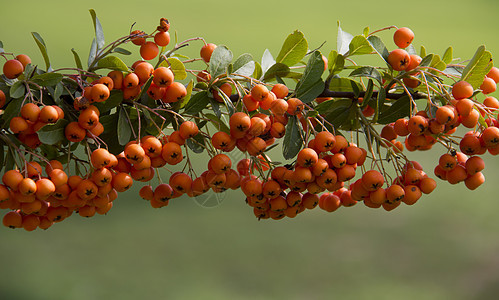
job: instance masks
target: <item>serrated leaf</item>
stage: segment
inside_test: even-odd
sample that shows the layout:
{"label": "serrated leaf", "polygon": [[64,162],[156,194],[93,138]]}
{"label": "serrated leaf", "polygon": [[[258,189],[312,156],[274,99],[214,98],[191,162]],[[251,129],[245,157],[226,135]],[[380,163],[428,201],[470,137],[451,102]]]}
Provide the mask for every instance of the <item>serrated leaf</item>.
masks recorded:
{"label": "serrated leaf", "polygon": [[286,127],[286,132],[284,137],[283,146],[283,155],[284,159],[288,160],[296,157],[298,153],[301,149],[303,145],[303,138],[301,133],[302,131],[300,127],[299,122],[296,116],[291,116]]}
{"label": "serrated leaf", "polygon": [[112,90],[110,96],[106,101],[102,102],[96,102],[92,104],[97,107],[100,113],[103,114],[118,106],[122,103],[123,99],[123,92],[120,90]]}
{"label": "serrated leaf", "polygon": [[374,49],[366,38],[365,36],[359,35],[360,36],[355,36],[351,41],[349,45],[349,49],[348,56],[357,55],[369,54],[373,52],[375,50]]}
{"label": "serrated leaf", "polygon": [[290,70],[288,66],[284,64],[280,63],[276,63],[271,67],[269,68],[263,77],[263,81],[268,81],[276,77],[277,76],[281,77],[285,77],[289,74]]}
{"label": "serrated leaf", "polygon": [[46,69],[47,71],[51,71],[51,66],[47,51],[47,49],[44,41],[42,37],[36,32],[33,32],[31,33],[36,43],[37,44],[44,59],[46,65]]}
{"label": "serrated leaf", "polygon": [[332,78],[330,83],[329,88],[331,91],[342,92],[353,92],[352,84],[353,84],[357,85],[358,89],[362,88],[359,83],[353,80],[346,78]]}
{"label": "serrated leaf", "polygon": [[394,102],[388,107],[381,111],[379,115],[378,122],[380,124],[388,124],[395,121],[400,118],[406,117],[410,115],[410,111],[411,101],[408,96],[404,96]]}
{"label": "serrated leaf", "polygon": [[185,105],[184,109],[184,113],[193,115],[198,113],[202,111],[203,109],[207,107],[210,102],[210,98],[208,96],[207,91],[201,91],[192,96],[188,103]]}
{"label": "serrated leaf", "polygon": [[121,146],[126,145],[130,140],[132,132],[131,127],[131,125],[126,113],[125,108],[121,107],[120,105],[118,109],[119,111],[117,131],[118,141]]}
{"label": "serrated leaf", "polygon": [[474,89],[479,88],[483,81],[486,75],[490,70],[493,66],[492,61],[492,57],[490,52],[485,50],[485,46],[481,45],[477,50],[472,58],[463,71],[461,78],[462,81],[466,81],[472,85]]}
{"label": "serrated leaf", "polygon": [[52,145],[59,143],[65,139],[65,133],[64,135],[65,128],[70,121],[63,119],[59,119],[56,123],[52,124],[48,124],[42,127],[38,132],[38,137],[43,144]]}
{"label": "serrated leaf", "polygon": [[329,55],[328,58],[328,69],[332,75],[336,74],[342,71],[344,67],[345,61],[344,57],[335,50],[332,50]]}
{"label": "serrated leaf", "polygon": [[296,90],[296,95],[303,103],[307,103],[311,102],[319,95],[324,91],[324,83],[321,79],[322,74],[324,70],[324,62],[322,59],[322,54],[318,51],[314,51],[316,52],[312,53],[306,66],[303,74],[300,80],[297,85]]}
{"label": "serrated leaf", "polygon": [[41,86],[47,87],[51,86],[55,86],[63,79],[63,75],[62,74],[54,73],[43,73],[45,74],[36,75],[32,77],[30,81],[31,81]]}
{"label": "serrated leaf", "polygon": [[97,42],[97,48],[98,50],[102,49],[105,45],[103,30],[100,22],[96,15],[95,11],[92,9],[89,10],[89,11],[91,15],[94,26],[96,40]]}
{"label": "serrated leaf", "polygon": [[453,49],[452,47],[448,47],[444,53],[442,60],[444,62],[447,64],[451,63],[453,59]]}
{"label": "serrated leaf", "polygon": [[308,49],[308,43],[304,36],[304,34],[300,31],[296,30],[291,34],[287,37],[276,59],[276,62],[284,64],[288,66],[292,66],[296,64],[301,61],[306,54]]}
{"label": "serrated leaf", "polygon": [[205,114],[204,116],[212,121],[211,123],[213,124],[218,131],[222,131],[228,134],[230,134],[230,130],[228,126],[219,118],[216,116],[212,114]]}
{"label": "serrated leaf", "polygon": [[337,52],[340,54],[345,55],[349,50],[349,45],[353,38],[353,35],[350,34],[346,32],[341,29],[340,22],[338,21],[337,46]]}
{"label": "serrated leaf", "polygon": [[105,69],[116,70],[126,72],[128,72],[128,68],[126,64],[119,58],[115,56],[108,55],[97,62],[97,67],[94,69]]}
{"label": "serrated leaf", "polygon": [[382,83],[382,76],[380,72],[376,69],[373,67],[361,67],[356,69],[350,73],[349,77],[368,77],[377,80],[381,85]]}
{"label": "serrated leaf", "polygon": [[[275,65],[276,61],[274,59],[272,55],[268,49],[265,49],[264,53],[262,57],[261,65],[262,73],[266,73],[269,68],[274,65]],[[255,77],[258,78],[260,77]]]}
{"label": "serrated leaf", "polygon": [[83,69],[83,66],[80,58],[78,54],[74,48],[71,49],[71,50],[73,54],[76,66],[79,69]]}
{"label": "serrated leaf", "polygon": [[213,79],[220,75],[225,73],[227,67],[231,62],[233,58],[233,54],[227,47],[223,45],[219,45],[214,50],[210,59],[209,66],[210,73]]}
{"label": "serrated leaf", "polygon": [[130,55],[133,53],[128,50],[123,48],[117,47],[115,48],[114,48],[112,52],[121,54],[126,55]]}
{"label": "serrated leaf", "polygon": [[386,62],[389,54],[389,52],[388,50],[381,39],[377,36],[373,35],[371,37],[370,35],[367,39],[371,45],[381,58]]}
{"label": "serrated leaf", "polygon": [[24,96],[26,91],[24,82],[22,81],[16,81],[11,87],[9,93],[11,98],[17,99],[22,97]]}

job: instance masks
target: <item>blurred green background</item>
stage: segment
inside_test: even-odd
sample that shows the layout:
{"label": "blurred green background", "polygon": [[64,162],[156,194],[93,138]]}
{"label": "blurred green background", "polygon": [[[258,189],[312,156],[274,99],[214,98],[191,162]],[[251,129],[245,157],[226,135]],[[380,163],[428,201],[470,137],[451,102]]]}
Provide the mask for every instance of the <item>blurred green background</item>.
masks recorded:
{"label": "blurred green background", "polygon": [[[487,154],[486,185],[471,193],[462,184],[455,186],[439,181],[439,188],[412,207],[403,205],[391,212],[368,209],[361,204],[329,214],[318,209],[301,214],[295,219],[258,222],[244,202],[241,191],[226,194],[221,205],[210,209],[201,207],[189,198],[176,199],[167,207],[156,211],[138,197],[138,188],[121,195],[108,215],[85,219],[75,216],[45,231],[26,232],[22,230],[0,229],[0,299],[242,299],[494,299],[499,293],[499,215],[497,159]],[[43,65],[43,61],[29,32],[36,31],[45,39],[54,67],[74,66],[70,48],[75,48],[83,59],[87,54],[94,33],[88,8],[95,9],[104,29],[106,42],[127,34],[132,23],[138,28],[151,32],[160,17],[168,18],[181,39],[200,35],[212,43],[228,45],[236,56],[249,51],[258,61],[266,47],[276,56],[285,37],[295,29],[303,30],[312,49],[326,41],[323,53],[336,48],[337,20],[341,21],[343,30],[359,35],[365,26],[376,29],[391,25],[411,27],[416,35],[414,43],[417,49],[423,42],[429,52],[440,54],[451,44],[454,48],[454,57],[470,58],[480,43],[499,56],[499,41],[497,37],[499,2],[490,0],[420,1],[409,2],[397,1],[226,1],[38,1],[26,0],[21,2],[3,1],[0,10],[0,38],[7,52],[28,53],[36,63]],[[429,174],[443,150],[437,147],[431,152],[408,154],[422,163]],[[390,31],[381,35],[388,47],[394,49]],[[193,44],[193,53],[197,53],[199,45]]]}

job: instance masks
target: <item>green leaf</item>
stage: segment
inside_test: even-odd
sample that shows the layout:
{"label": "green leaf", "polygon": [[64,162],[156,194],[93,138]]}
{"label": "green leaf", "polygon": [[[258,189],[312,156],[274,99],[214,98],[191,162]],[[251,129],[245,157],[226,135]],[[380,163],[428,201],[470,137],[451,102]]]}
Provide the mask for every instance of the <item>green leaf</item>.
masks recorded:
{"label": "green leaf", "polygon": [[378,36],[372,35],[367,39],[371,45],[381,58],[386,62],[389,54],[389,52],[383,42]]}
{"label": "green leaf", "polygon": [[[372,79],[369,79],[367,87],[364,95],[363,100],[361,107],[361,108],[365,108],[371,101],[370,101],[373,94],[374,88],[374,84]],[[370,105],[373,106],[375,105]]]}
{"label": "green leaf", "polygon": [[4,48],[3,43],[4,42],[0,41],[0,53],[6,52],[4,50]]}
{"label": "green leaf", "polygon": [[166,60],[168,61],[162,61],[160,65],[162,67],[169,67],[174,74],[175,80],[182,80],[186,78],[187,76],[185,66],[179,59],[172,57],[171,57]]}
{"label": "green leaf", "polygon": [[350,116],[350,111],[355,107],[352,100],[348,99],[341,99],[337,100],[325,101],[314,108],[329,122],[337,129],[339,128],[349,120]]}
{"label": "green leaf", "polygon": [[106,101],[102,102],[96,102],[92,104],[97,107],[100,113],[103,114],[118,106],[122,103],[123,99],[123,92],[119,90],[112,90],[110,96]]}
{"label": "green leaf", "polygon": [[352,84],[357,85],[358,89],[362,89],[362,88],[359,83],[353,80],[346,78],[332,78],[330,83],[329,88],[331,91],[344,92],[353,92]]}
{"label": "green leaf", "polygon": [[332,50],[329,55],[328,58],[328,69],[332,75],[336,74],[342,71],[344,67],[345,61],[344,57],[335,50]]}
{"label": "green leaf", "polygon": [[353,35],[350,34],[346,32],[341,29],[340,23],[338,20],[337,25],[338,23],[337,43],[337,52],[340,54],[345,55],[349,50],[349,45],[353,38]]}
{"label": "green leaf", "polygon": [[[262,57],[261,66],[263,74],[264,73],[266,73],[269,68],[274,65],[275,65],[276,61],[274,59],[272,55],[268,49],[265,49],[264,53]],[[260,77],[255,77],[258,78]]]}
{"label": "green leaf", "polygon": [[95,38],[92,41],[91,47],[90,49],[88,58],[87,63],[88,67],[90,67],[93,63],[97,55],[97,44]]}
{"label": "green leaf", "polygon": [[230,134],[230,130],[228,126],[219,118],[216,116],[212,114],[206,114],[203,116],[211,120],[211,122],[215,127],[218,131],[222,131],[228,134]]}
{"label": "green leaf", "polygon": [[416,49],[414,47],[412,43],[405,49],[407,51],[409,55],[417,55]]}
{"label": "green leaf", "polygon": [[368,77],[377,80],[381,85],[382,83],[382,76],[380,72],[376,69],[373,67],[361,67],[357,69],[356,69],[352,72],[351,72],[349,76],[352,77]]}
{"label": "green leaf", "polygon": [[186,96],[180,101],[176,103],[179,103],[179,108],[184,108],[189,101],[192,95],[193,87],[194,83],[195,82],[191,79],[186,88],[187,92]]}
{"label": "green leaf", "polygon": [[[0,141],[0,173],[4,165],[5,159],[5,146],[3,141]],[[2,49],[0,49],[0,50],[4,50]]]}
{"label": "green leaf", "polygon": [[125,55],[130,55],[133,53],[128,50],[127,50],[123,48],[117,47],[111,52],[116,53],[117,53]]}
{"label": "green leaf", "polygon": [[116,130],[117,132],[118,140],[119,144],[123,146],[129,142],[132,134],[131,125],[126,113],[125,108],[124,109],[121,105],[118,109],[119,111],[118,122]]}
{"label": "green leaf", "polygon": [[11,147],[9,147],[7,153],[5,161],[5,170],[10,170],[14,169],[14,168],[15,162],[16,164],[15,158],[13,154],[14,152]]}
{"label": "green leaf", "polygon": [[35,41],[38,46],[43,57],[45,62],[47,71],[51,71],[51,66],[47,51],[47,49],[44,41],[42,37],[36,32],[33,32],[31,33]]}
{"label": "green leaf", "polygon": [[73,54],[76,65],[77,68],[79,69],[83,69],[83,66],[80,58],[78,54],[74,48],[71,49],[71,50]]}
{"label": "green leaf", "polygon": [[210,97],[208,98],[211,105],[213,111],[218,118],[221,118],[222,113],[220,109],[220,105],[219,102],[214,99]]}
{"label": "green leaf", "polygon": [[104,48],[105,44],[104,36],[102,27],[100,22],[96,15],[95,11],[92,9],[89,10],[93,21],[95,33],[95,35],[97,43],[97,49],[99,50],[103,48]]}
{"label": "green leaf", "polygon": [[433,54],[429,54],[426,56],[424,56],[420,64],[418,65],[421,67],[431,66],[429,65],[432,63],[434,55]]}
{"label": "green leaf", "polygon": [[423,57],[427,56],[426,49],[423,45],[422,45],[420,49],[420,56]]}
{"label": "green leaf", "polygon": [[301,149],[303,145],[303,138],[301,134],[302,130],[300,127],[299,122],[296,116],[291,116],[286,127],[286,132],[284,138],[283,147],[283,155],[284,159],[288,160],[296,157],[298,153]]}
{"label": "green leaf", "polygon": [[33,76],[30,81],[31,81],[41,86],[47,87],[51,86],[55,86],[63,79],[63,75],[62,74],[54,73],[44,73],[42,74]]}
{"label": "green leaf", "polygon": [[257,79],[260,79],[262,77],[263,73],[261,65],[257,62],[255,60],[255,69],[252,75],[250,76]]}
{"label": "green leaf", "polygon": [[321,79],[322,74],[324,70],[324,62],[322,59],[322,54],[318,51],[314,51],[310,57],[303,74],[301,78],[296,87],[296,94],[299,99],[304,103],[308,103],[312,101],[319,95],[324,91],[324,83]]}
{"label": "green leaf", "polygon": [[439,55],[434,55],[431,64],[429,66],[442,71],[445,70],[446,66],[446,64],[441,60]]}
{"label": "green leaf", "polygon": [[291,34],[287,37],[276,59],[276,62],[284,64],[288,66],[292,66],[296,64],[301,61],[306,54],[308,50],[308,43],[304,36],[304,34],[300,31],[296,30]]}
{"label": "green leaf", "polygon": [[56,123],[52,124],[48,124],[42,127],[38,132],[38,137],[43,144],[52,145],[59,143],[65,139],[65,133],[64,135],[65,128],[68,124],[70,122],[64,119],[59,119]]}
{"label": "green leaf", "polygon": [[[246,53],[238,57],[233,66],[233,73],[240,75],[246,76],[250,76],[255,72],[256,66],[252,56],[251,55]],[[254,77],[257,78],[259,77]]]}
{"label": "green leaf", "polygon": [[198,113],[200,112],[207,107],[210,102],[210,99],[208,95],[207,91],[201,91],[192,96],[188,103],[185,105],[184,109],[184,113],[193,115]]}
{"label": "green leaf", "polygon": [[370,43],[369,42],[364,36],[360,35],[359,36],[355,36],[351,41],[349,45],[349,49],[348,56],[356,55],[369,54],[373,52],[374,50]]}
{"label": "green leaf", "polygon": [[226,69],[233,59],[233,55],[231,51],[227,47],[223,45],[219,45],[219,46],[215,48],[210,59],[209,66],[210,73],[213,78],[217,77],[222,74],[226,73]]}
{"label": "green leaf", "polygon": [[9,126],[10,122],[12,118],[18,116],[20,113],[21,108],[23,100],[22,102],[19,98],[19,100],[13,100],[8,103],[6,108],[5,108],[4,112],[1,116],[1,124],[0,128],[7,129]]}
{"label": "green leaf", "polygon": [[448,47],[444,53],[442,60],[444,62],[447,64],[451,63],[453,59],[453,49],[452,47]]}
{"label": "green leaf", "polygon": [[281,77],[285,77],[289,74],[290,70],[288,66],[284,64],[281,63],[277,63],[268,69],[263,78],[263,81],[268,81],[276,77],[277,76]]}
{"label": "green leaf", "polygon": [[24,96],[26,91],[24,82],[22,81],[18,81],[14,83],[10,89],[9,93],[11,98],[17,99],[22,97]]}
{"label": "green leaf", "polygon": [[203,152],[205,148],[204,145],[205,145],[205,141],[202,135],[200,133],[192,138],[190,138],[186,140],[186,144],[194,153],[199,154]]}
{"label": "green leaf", "polygon": [[115,56],[108,55],[97,62],[97,66],[96,69],[105,69],[116,70],[126,72],[128,72],[128,68],[126,64],[119,58]]}
{"label": "green leaf", "polygon": [[400,118],[406,117],[410,115],[410,106],[411,101],[408,96],[404,96],[397,100],[389,106],[384,109],[379,115],[378,122],[380,124],[388,124],[395,121]]}
{"label": "green leaf", "polygon": [[123,151],[124,147],[119,143],[118,138],[117,131],[119,115],[118,113],[114,113],[109,115],[101,116],[99,120],[104,127],[104,131],[99,137],[107,142],[109,152],[110,152],[116,155]]}
{"label": "green leaf", "polygon": [[490,52],[485,50],[485,46],[481,45],[477,50],[471,60],[466,66],[461,77],[461,80],[470,83],[473,87],[475,89],[479,88],[483,81],[486,75],[490,70],[493,66],[492,61],[492,57]]}

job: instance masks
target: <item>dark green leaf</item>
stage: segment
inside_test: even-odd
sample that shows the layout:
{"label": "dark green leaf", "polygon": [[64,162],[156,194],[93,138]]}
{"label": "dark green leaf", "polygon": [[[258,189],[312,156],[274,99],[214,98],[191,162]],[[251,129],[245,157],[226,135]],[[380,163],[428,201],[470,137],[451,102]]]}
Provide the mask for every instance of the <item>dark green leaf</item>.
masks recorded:
{"label": "dark green leaf", "polygon": [[346,32],[341,29],[340,22],[338,21],[337,46],[337,52],[340,54],[345,55],[349,50],[349,45],[353,38],[353,35],[350,34]]}
{"label": "dark green leaf", "polygon": [[374,50],[370,43],[369,42],[364,36],[360,35],[359,36],[355,36],[351,41],[349,45],[349,49],[348,56],[356,55],[369,54],[373,52]]}
{"label": "dark green leaf", "polygon": [[112,90],[110,96],[106,101],[102,102],[96,102],[92,104],[97,107],[100,113],[103,114],[118,106],[122,103],[123,99],[123,92],[119,90]]}
{"label": "dark green leaf", "polygon": [[378,120],[380,112],[380,110],[384,105],[386,98],[386,90],[383,88],[382,88],[378,91],[377,104],[375,108],[375,115],[374,120]]}
{"label": "dark green leaf", "polygon": [[374,35],[369,36],[367,39],[376,52],[377,53],[379,54],[384,61],[386,61],[388,60],[388,56],[390,53],[381,39],[378,37]]}
{"label": "dark green leaf", "polygon": [[203,152],[205,148],[205,144],[203,136],[200,133],[192,138],[187,139],[186,141],[186,145],[195,153],[199,154]]}
{"label": "dark green leaf", "polygon": [[12,118],[18,116],[20,113],[21,108],[22,104],[23,101],[19,99],[20,100],[14,100],[14,99],[8,103],[6,108],[5,108],[4,112],[1,116],[1,124],[0,128],[7,129],[9,126],[10,122]]}
{"label": "dark green leaf", "polygon": [[4,165],[5,159],[5,146],[3,142],[4,141],[0,141],[0,172],[1,172]]}
{"label": "dark green leaf", "polygon": [[432,54],[430,54],[424,57],[423,58],[419,66],[422,67],[430,66],[431,62],[432,63],[434,55]]}
{"label": "dark green leaf", "polygon": [[5,161],[5,170],[10,170],[14,169],[14,167],[16,163],[14,155],[13,156],[14,151],[9,146],[7,153]]}
{"label": "dark green leaf", "polygon": [[123,146],[119,144],[117,132],[118,122],[118,113],[114,113],[109,115],[101,116],[99,121],[100,121],[104,128],[104,131],[99,137],[106,141],[108,145],[108,150],[112,153],[116,155],[123,151]]}
{"label": "dark green leaf", "polygon": [[96,15],[95,11],[93,9],[89,9],[90,13],[91,14],[94,26],[96,40],[97,42],[98,50],[102,49],[105,45],[103,30],[100,22]]}
{"label": "dark green leaf", "polygon": [[117,47],[111,52],[122,54],[125,55],[130,55],[133,53],[123,48]]}
{"label": "dark green leaf", "polygon": [[208,98],[211,105],[213,111],[218,118],[221,118],[222,112],[221,114],[220,106],[219,102],[218,102],[214,99],[210,97]]}
{"label": "dark green leaf", "polygon": [[22,97],[24,96],[26,91],[24,82],[22,81],[18,81],[14,83],[10,89],[9,93],[11,98],[17,99]]}
{"label": "dark green leaf", "polygon": [[400,118],[406,117],[410,115],[410,106],[411,101],[408,96],[404,96],[392,103],[391,106],[387,107],[380,112],[378,120],[378,124],[388,124],[395,121]]}
{"label": "dark green leaf", "polygon": [[212,121],[211,123],[213,124],[218,131],[222,131],[228,134],[230,134],[230,130],[228,126],[219,118],[216,116],[212,114],[205,114],[204,116]]}
{"label": "dark green leaf", "polygon": [[335,50],[331,51],[328,57],[328,69],[332,75],[336,74],[342,71],[344,67],[345,61],[344,57]]}
{"label": "dark green leaf", "polygon": [[94,69],[104,69],[117,70],[125,72],[129,71],[128,70],[128,68],[126,64],[119,58],[115,56],[108,55],[97,62],[97,67]]}
{"label": "dark green leaf", "polygon": [[311,54],[302,76],[296,87],[296,92],[297,96],[302,102],[307,103],[312,101],[319,95],[323,92],[324,88],[324,83],[321,79],[322,74],[324,70],[324,62],[322,59],[322,55],[319,51],[315,51],[315,52]]}
{"label": "dark green leaf", "polygon": [[288,66],[284,64],[280,63],[277,63],[268,69],[263,78],[264,81],[268,81],[276,77],[277,76],[281,77],[285,77],[289,74],[290,70]]}
{"label": "dark green leaf", "polygon": [[489,72],[493,65],[491,61],[492,61],[492,57],[490,52],[485,50],[485,46],[481,45],[477,50],[472,58],[466,66],[461,77],[461,81],[466,81],[472,85],[474,89],[479,88],[483,81],[486,74]]}
{"label": "dark green leaf", "polygon": [[225,73],[227,67],[231,62],[233,58],[233,54],[227,47],[223,45],[219,45],[219,46],[215,48],[210,59],[209,66],[210,73],[213,78]]}
{"label": "dark green leaf", "polygon": [[123,145],[127,144],[130,140],[132,132],[131,127],[130,121],[127,116],[126,109],[121,106],[120,105],[118,109],[119,113],[118,122],[116,130],[117,132],[118,140],[120,145]]}
{"label": "dark green leaf", "polygon": [[73,54],[76,66],[79,69],[83,69],[83,66],[80,58],[78,54],[74,48],[71,49],[71,50]]}
{"label": "dark green leaf", "polygon": [[195,94],[190,99],[187,103],[184,108],[184,113],[193,115],[198,113],[200,112],[207,107],[210,102],[210,98],[208,96],[207,91],[202,91]]}
{"label": "dark green leaf", "polygon": [[387,61],[387,60],[389,53],[389,52],[383,42],[379,37],[372,35],[367,39],[371,45],[375,50],[381,57],[383,60]]}
{"label": "dark green leaf", "polygon": [[37,44],[44,59],[46,66],[47,71],[51,71],[51,66],[47,51],[47,49],[44,41],[40,35],[36,32],[33,32],[31,33],[36,43]]}
{"label": "dark green leaf", "polygon": [[[370,101],[373,94],[373,90],[374,86],[373,81],[372,79],[369,79],[368,84],[366,89],[361,107],[364,108],[368,105],[371,101]],[[375,105],[371,105],[372,108]]]}
{"label": "dark green leaf", "polygon": [[64,135],[65,128],[69,122],[64,119],[59,119],[56,123],[52,124],[48,124],[42,127],[38,132],[38,137],[43,144],[52,145],[59,143],[65,139],[65,133]]}
{"label": "dark green leaf", "polygon": [[352,72],[351,72],[349,76],[352,77],[368,77],[377,80],[381,85],[382,83],[382,76],[380,72],[376,69],[372,67],[361,67],[357,69],[356,69]]}
{"label": "dark green leaf", "polygon": [[308,50],[308,43],[305,38],[303,33],[297,30],[295,31],[287,37],[276,59],[276,62],[284,64],[288,66],[292,66],[298,63],[306,54]]}
{"label": "dark green leaf", "polygon": [[338,100],[334,100],[326,101],[318,105],[315,109],[329,122],[337,129],[344,125],[349,120],[350,116],[350,111],[357,108],[353,105],[353,101],[349,99],[340,99]]}
{"label": "dark green leaf", "polygon": [[45,74],[36,75],[32,77],[30,81],[31,81],[41,86],[47,87],[50,86],[55,86],[63,79],[63,75],[62,74],[54,73],[43,73]]}
{"label": "dark green leaf", "polygon": [[299,122],[296,116],[291,116],[286,127],[286,132],[284,137],[283,148],[283,155],[284,159],[288,160],[296,157],[298,153],[301,149],[303,145],[303,138],[301,133],[302,131],[300,127]]}

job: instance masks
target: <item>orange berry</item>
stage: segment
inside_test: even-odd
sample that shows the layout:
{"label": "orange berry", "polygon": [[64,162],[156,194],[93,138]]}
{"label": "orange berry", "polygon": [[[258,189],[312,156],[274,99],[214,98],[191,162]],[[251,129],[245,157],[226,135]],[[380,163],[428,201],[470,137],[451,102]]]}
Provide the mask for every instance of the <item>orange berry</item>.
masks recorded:
{"label": "orange berry", "polygon": [[388,62],[394,70],[398,71],[402,71],[406,69],[408,66],[410,62],[410,55],[405,50],[401,49],[396,49],[392,51],[391,51],[387,59]]}
{"label": "orange berry", "polygon": [[23,64],[18,60],[16,59],[13,59],[6,61],[3,66],[3,72],[5,76],[9,79],[14,79],[21,75],[24,70]]}
{"label": "orange berry", "polygon": [[397,29],[393,36],[394,41],[396,45],[400,48],[405,48],[409,46],[412,42],[414,38],[414,34],[412,30],[406,27],[402,27],[402,28]]}
{"label": "orange berry", "polygon": [[170,42],[170,35],[168,32],[164,32],[160,31],[154,35],[154,42],[159,46],[163,47],[167,46]]}
{"label": "orange berry", "polygon": [[468,82],[464,81],[458,81],[453,85],[452,90],[452,94],[455,99],[458,100],[469,98],[473,95],[474,91],[473,87]]}
{"label": "orange berry", "polygon": [[215,44],[209,43],[208,43],[201,48],[200,53],[201,58],[207,63],[209,63],[211,56],[213,52],[217,46]]}
{"label": "orange berry", "polygon": [[148,41],[141,45],[140,49],[140,53],[141,57],[145,60],[151,60],[155,58],[159,53],[159,50],[158,45],[151,41]]}

